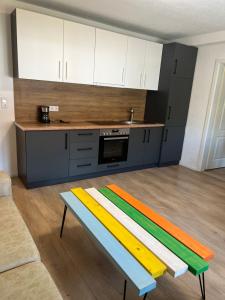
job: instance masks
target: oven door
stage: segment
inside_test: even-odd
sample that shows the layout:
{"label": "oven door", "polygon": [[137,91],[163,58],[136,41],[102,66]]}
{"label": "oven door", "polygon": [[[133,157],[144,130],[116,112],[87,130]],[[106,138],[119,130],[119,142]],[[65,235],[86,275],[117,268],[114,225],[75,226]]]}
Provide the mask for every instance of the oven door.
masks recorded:
{"label": "oven door", "polygon": [[108,137],[102,136],[100,137],[99,154],[99,164],[110,163],[125,161],[127,160],[128,147],[128,143],[129,137],[127,136],[114,136]]}

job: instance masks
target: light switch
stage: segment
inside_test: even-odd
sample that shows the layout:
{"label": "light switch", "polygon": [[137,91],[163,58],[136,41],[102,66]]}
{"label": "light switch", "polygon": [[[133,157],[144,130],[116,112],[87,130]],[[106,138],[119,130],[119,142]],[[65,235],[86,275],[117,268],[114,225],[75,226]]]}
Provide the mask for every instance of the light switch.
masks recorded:
{"label": "light switch", "polygon": [[2,97],[0,98],[1,102],[1,109],[7,109],[8,107],[8,100],[5,98]]}

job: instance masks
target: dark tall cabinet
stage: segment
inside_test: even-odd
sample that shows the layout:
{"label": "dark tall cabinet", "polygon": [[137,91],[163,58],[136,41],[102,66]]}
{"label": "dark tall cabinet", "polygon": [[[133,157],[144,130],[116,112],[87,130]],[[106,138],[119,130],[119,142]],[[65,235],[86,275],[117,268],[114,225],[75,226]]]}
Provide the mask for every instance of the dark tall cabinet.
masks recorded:
{"label": "dark tall cabinet", "polygon": [[176,43],[173,43],[164,45],[163,50],[158,91],[148,91],[147,95],[145,117],[145,121],[150,122],[154,122],[165,123],[165,126],[162,141],[159,161],[159,165],[166,165],[179,163],[181,156],[186,123],[191,93],[197,53],[197,48]]}

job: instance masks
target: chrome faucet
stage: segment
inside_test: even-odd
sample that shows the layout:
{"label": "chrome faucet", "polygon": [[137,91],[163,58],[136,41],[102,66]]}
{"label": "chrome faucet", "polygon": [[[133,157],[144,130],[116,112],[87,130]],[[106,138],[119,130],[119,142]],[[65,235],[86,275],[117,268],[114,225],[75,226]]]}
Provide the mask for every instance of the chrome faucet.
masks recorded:
{"label": "chrome faucet", "polygon": [[131,107],[129,111],[130,113],[130,118],[129,122],[132,123],[133,121],[134,113],[134,109],[132,108]]}

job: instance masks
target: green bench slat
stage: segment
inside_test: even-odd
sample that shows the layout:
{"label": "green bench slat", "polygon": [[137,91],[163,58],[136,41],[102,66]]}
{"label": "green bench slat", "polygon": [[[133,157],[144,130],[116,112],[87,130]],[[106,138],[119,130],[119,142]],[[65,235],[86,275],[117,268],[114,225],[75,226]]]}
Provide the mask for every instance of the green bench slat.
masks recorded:
{"label": "green bench slat", "polygon": [[108,188],[102,188],[98,190],[113,203],[130,217],[147,231],[151,234],[176,255],[187,264],[190,272],[196,276],[208,270],[208,263],[201,258],[184,245],[169,234],[160,227],[146,217],[140,212],[133,207]]}

